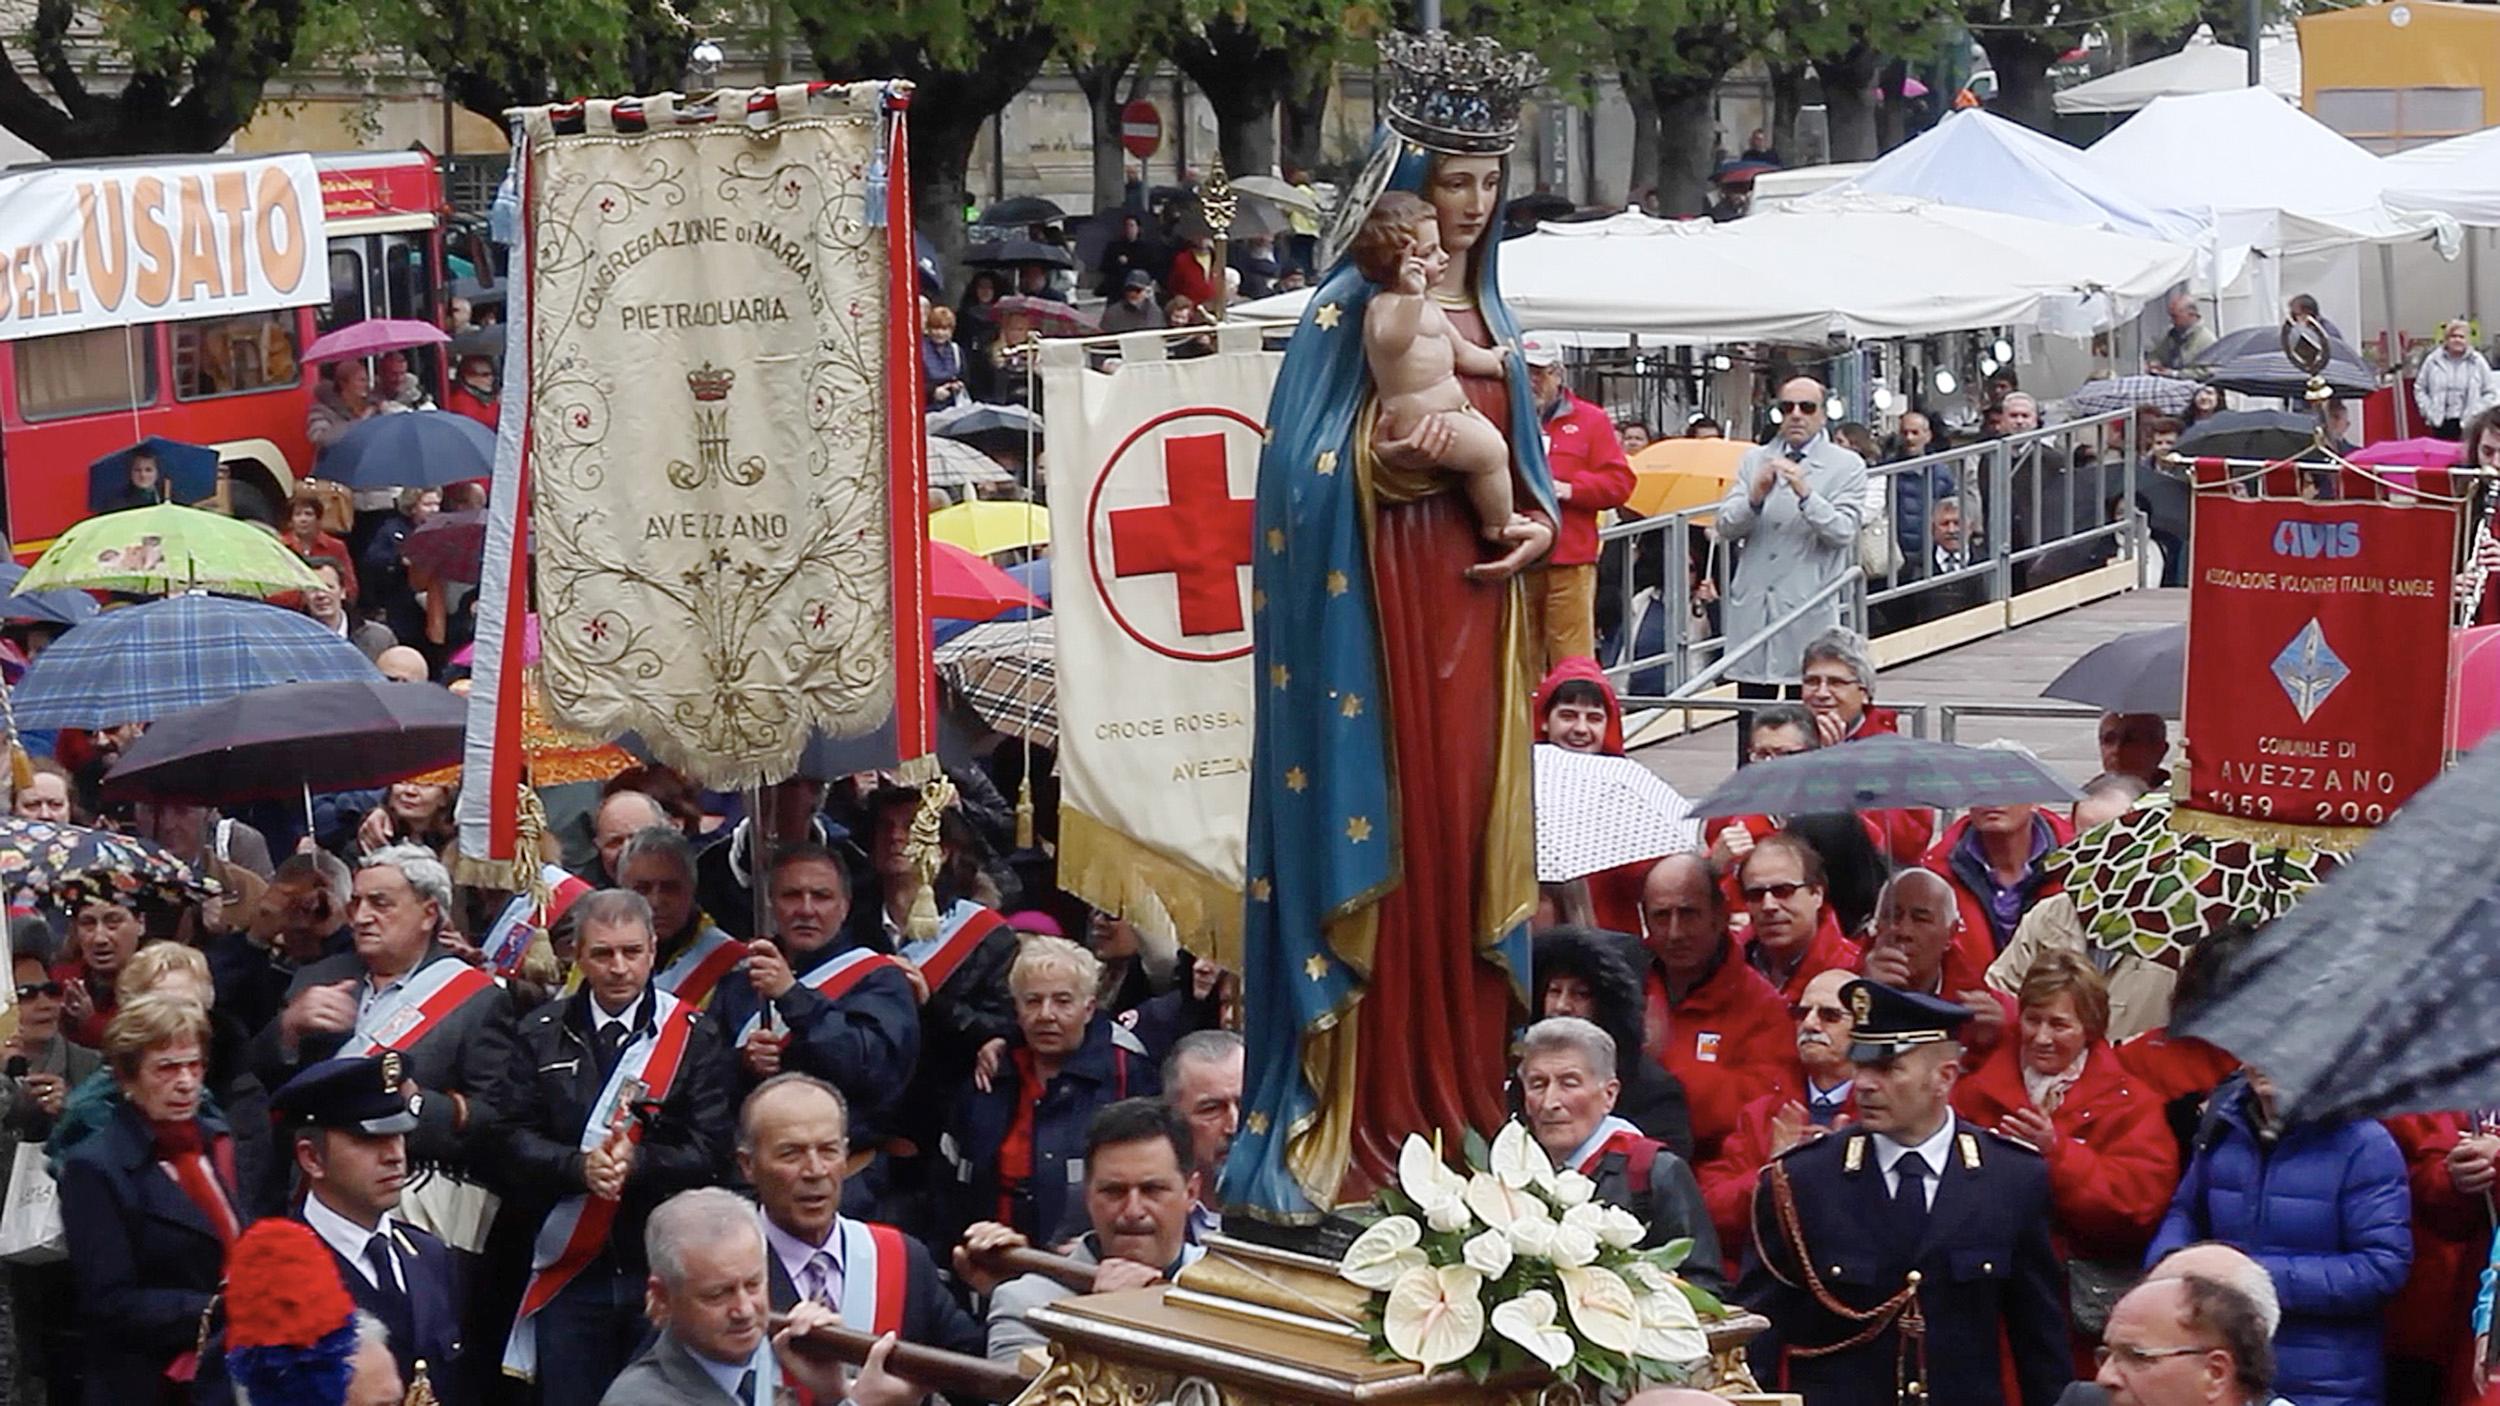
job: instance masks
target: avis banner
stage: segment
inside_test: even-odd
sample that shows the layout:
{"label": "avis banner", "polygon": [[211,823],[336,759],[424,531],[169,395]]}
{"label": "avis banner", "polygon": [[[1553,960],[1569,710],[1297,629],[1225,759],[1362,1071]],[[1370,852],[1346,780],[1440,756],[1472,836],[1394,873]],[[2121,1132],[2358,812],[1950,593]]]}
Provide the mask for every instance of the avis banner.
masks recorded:
{"label": "avis banner", "polygon": [[146,163],[132,166],[61,166],[0,175],[0,341],[159,321],[198,319],[325,303],[331,299],[321,183],[311,156],[295,155]]}
{"label": "avis banner", "polygon": [[2457,529],[2456,512],[2441,505],[2253,498],[2206,490],[2195,499],[2184,721],[2189,790],[2186,808],[2261,826],[2375,827],[2438,773],[2444,758],[2451,572]]}
{"label": "avis banner", "polygon": [[1251,672],[1252,503],[1265,414],[1282,356],[1263,350],[1255,327],[1220,330],[1213,355],[1167,360],[1168,338],[1149,332],[1122,337],[1113,367],[1089,370],[1083,346],[1045,343],[1041,378],[1050,416],[1056,665],[1061,787],[1059,870],[1062,885],[1097,906],[1166,928],[1194,950],[1238,966],[1254,691]]}

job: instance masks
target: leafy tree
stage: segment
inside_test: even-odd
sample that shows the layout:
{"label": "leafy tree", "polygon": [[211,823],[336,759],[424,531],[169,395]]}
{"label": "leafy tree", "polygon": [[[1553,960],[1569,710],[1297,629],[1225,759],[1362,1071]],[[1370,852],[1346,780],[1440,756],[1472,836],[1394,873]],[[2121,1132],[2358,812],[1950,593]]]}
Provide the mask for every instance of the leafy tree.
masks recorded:
{"label": "leafy tree", "polygon": [[1989,106],[1999,114],[2046,132],[2055,118],[2048,70],[2065,54],[2082,45],[2090,33],[2122,20],[2146,30],[2179,24],[2193,14],[2198,0],[2148,0],[2140,5],[2126,0],[2094,0],[2074,5],[2065,0],[1964,0],[1962,14],[1969,30],[1988,57],[1997,81],[1997,94]]}
{"label": "leafy tree", "polygon": [[1325,72],[1349,40],[1348,16],[1326,0],[1234,0],[1206,13],[1189,14],[1168,40],[1167,53],[1205,96],[1218,121],[1218,147],[1227,169],[1232,175],[1265,174],[1279,166],[1275,116],[1282,101],[1307,92],[1313,71]]}
{"label": "leafy tree", "polygon": [[401,0],[398,8],[380,11],[376,23],[387,31],[381,37],[412,52],[440,77],[454,102],[501,125],[506,109],[554,102],[588,93],[646,94],[677,89],[684,83],[686,62],[698,28],[697,18],[665,0]]}
{"label": "leafy tree", "polygon": [[102,45],[112,56],[102,64],[90,65],[85,17],[73,0],[36,0],[16,53],[0,42],[0,126],[50,156],[63,159],[216,150],[249,120],[266,86],[297,62],[354,28],[355,20],[342,0],[127,0],[102,7]]}
{"label": "leafy tree", "polygon": [[1655,188],[1663,215],[1699,215],[1708,204],[1716,127],[1712,101],[1722,76],[1755,54],[1770,21],[1770,0],[1618,0],[1621,6],[1605,20],[1627,89],[1639,85],[1658,118],[1655,168],[1633,171],[1631,189]]}
{"label": "leafy tree", "polygon": [[1871,161],[1880,151],[1877,88],[1890,55],[1931,48],[1937,28],[1955,12],[1945,0],[1782,0],[1775,25],[1785,52],[1813,66],[1823,91],[1832,162]]}

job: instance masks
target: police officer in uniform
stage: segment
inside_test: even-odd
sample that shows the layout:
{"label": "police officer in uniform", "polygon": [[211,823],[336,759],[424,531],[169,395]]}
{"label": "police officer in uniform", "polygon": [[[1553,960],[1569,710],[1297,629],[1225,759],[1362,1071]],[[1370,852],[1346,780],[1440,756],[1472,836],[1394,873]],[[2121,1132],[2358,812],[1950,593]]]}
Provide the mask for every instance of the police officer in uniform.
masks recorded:
{"label": "police officer in uniform", "polygon": [[278,1091],[272,1105],[306,1195],[296,1214],[327,1244],[356,1305],[384,1323],[402,1383],[428,1382],[435,1400],[456,1406],[463,1398],[453,1360],[459,1348],[461,1300],[454,1255],[439,1239],[394,1217],[408,1173],[406,1135],[419,1125],[402,1090],[406,1077],[398,1052],[330,1059],[308,1066]]}
{"label": "police officer in uniform", "polygon": [[[2062,1268],[2050,1244],[2050,1185],[2042,1156],[2024,1144],[1956,1119],[1948,1102],[1963,1051],[1957,1033],[1972,1012],[1952,1001],[1856,979],[1841,994],[1856,1021],[1851,1044],[1858,1121],[1844,1131],[1801,1144],[1764,1167],[1753,1203],[1753,1245],[1738,1298],[1773,1321],[1786,1388],[1821,1406],[2005,1406],[2009,1374],[2023,1406],[2050,1406],[2070,1379]],[[2011,1374],[2001,1372],[2000,1342],[2010,1357]]]}

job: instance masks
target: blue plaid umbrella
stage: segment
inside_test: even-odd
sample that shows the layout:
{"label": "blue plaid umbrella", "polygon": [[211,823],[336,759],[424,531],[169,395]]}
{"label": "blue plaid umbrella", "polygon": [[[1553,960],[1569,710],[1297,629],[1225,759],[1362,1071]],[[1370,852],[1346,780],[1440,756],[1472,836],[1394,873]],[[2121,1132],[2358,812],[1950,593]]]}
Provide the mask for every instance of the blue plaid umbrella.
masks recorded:
{"label": "blue plaid umbrella", "polygon": [[2075,792],[2029,753],[2013,749],[1973,747],[1886,734],[1744,766],[1692,809],[1695,816],[1807,814],[1917,807],[1956,809],[1967,806],[2073,801]]}
{"label": "blue plaid umbrella", "polygon": [[495,433],[467,416],[436,410],[377,414],[350,426],[319,454],[314,470],[317,477],[352,488],[439,487],[458,482],[491,477],[495,455]]}
{"label": "blue plaid umbrella", "polygon": [[379,671],[347,640],[303,615],[258,601],[189,594],[106,613],[68,633],[40,656],[15,692],[15,719],[20,728],[102,727],[147,721],[280,683],[376,679]]}
{"label": "blue plaid umbrella", "polygon": [[2184,378],[2137,374],[2085,382],[2065,398],[2069,414],[2080,417],[2103,414],[2140,406],[2169,416],[2183,412],[2193,398],[2200,383]]}

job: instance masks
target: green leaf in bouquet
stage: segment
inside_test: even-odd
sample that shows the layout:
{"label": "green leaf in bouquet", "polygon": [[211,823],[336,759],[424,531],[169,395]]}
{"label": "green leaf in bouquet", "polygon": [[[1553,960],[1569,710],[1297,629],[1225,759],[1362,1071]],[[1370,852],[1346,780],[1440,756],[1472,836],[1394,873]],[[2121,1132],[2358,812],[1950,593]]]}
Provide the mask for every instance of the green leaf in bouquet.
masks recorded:
{"label": "green leaf in bouquet", "polygon": [[1658,1268],[1673,1272],[1689,1259],[1695,1243],[1691,1237],[1681,1237],[1669,1241],[1645,1253],[1644,1258]]}
{"label": "green leaf in bouquet", "polygon": [[1584,1346],[1575,1359],[1575,1366],[1580,1373],[1595,1380],[1610,1390],[1621,1391],[1626,1381],[1623,1365],[1614,1355],[1592,1346]]}
{"label": "green leaf in bouquet", "polygon": [[1420,1222],[1424,1219],[1421,1207],[1396,1186],[1382,1186],[1377,1193],[1377,1200],[1381,1208],[1386,1214],[1405,1215]]}
{"label": "green leaf in bouquet", "polygon": [[1697,1317],[1706,1323],[1727,1318],[1731,1314],[1724,1303],[1708,1290],[1687,1279],[1679,1278],[1676,1283],[1695,1311]]}
{"label": "green leaf in bouquet", "polygon": [[1468,1170],[1473,1171],[1485,1169],[1491,1165],[1490,1143],[1471,1125],[1464,1132],[1461,1148]]}

